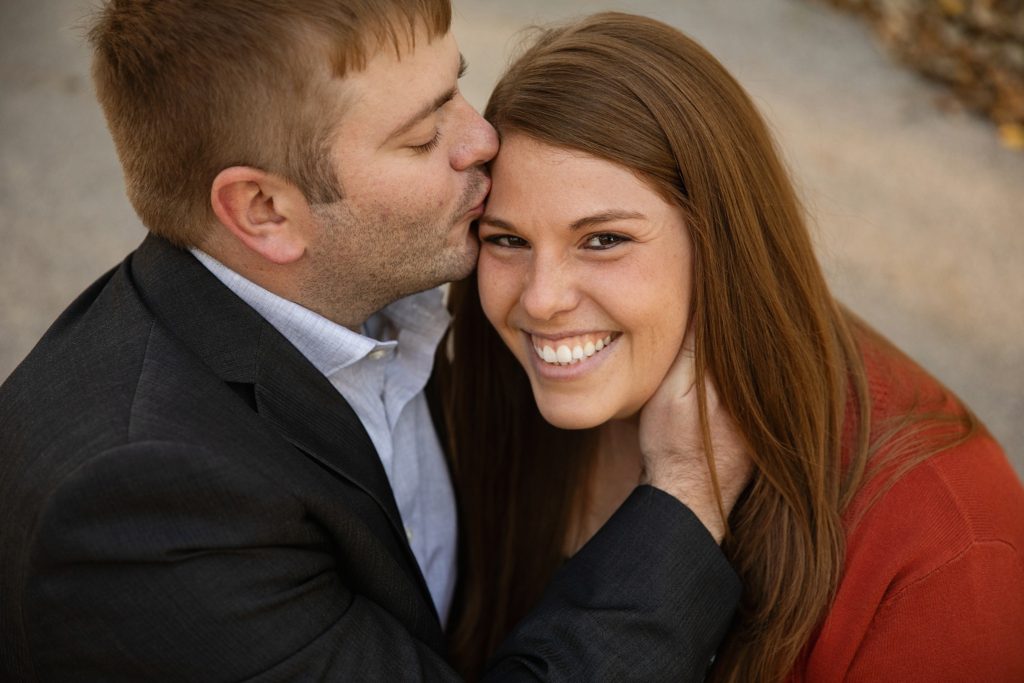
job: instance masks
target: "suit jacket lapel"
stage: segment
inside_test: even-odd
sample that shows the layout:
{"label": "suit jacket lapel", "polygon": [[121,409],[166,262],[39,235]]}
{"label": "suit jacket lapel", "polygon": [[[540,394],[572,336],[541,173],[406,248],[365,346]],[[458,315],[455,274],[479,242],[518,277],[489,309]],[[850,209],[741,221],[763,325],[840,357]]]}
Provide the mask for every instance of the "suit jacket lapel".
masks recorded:
{"label": "suit jacket lapel", "polygon": [[259,345],[255,391],[259,414],[266,419],[290,442],[322,465],[358,486],[374,500],[387,517],[391,529],[381,529],[370,525],[403,564],[410,576],[415,577],[423,595],[428,597],[426,607],[439,619],[427,585],[409,545],[391,487],[373,443],[355,412],[325,377],[321,374],[281,335],[267,325],[270,330],[262,335]]}
{"label": "suit jacket lapel", "polygon": [[255,390],[259,413],[276,427],[285,438],[326,467],[359,486],[374,499],[388,517],[394,532],[404,538],[404,530],[392,490],[370,437],[352,409],[328,381],[277,332],[273,330],[262,336],[259,344]]}
{"label": "suit jacket lapel", "polygon": [[151,234],[131,257],[131,275],[145,303],[156,316],[226,382],[253,384],[258,412],[287,440],[323,466],[359,487],[376,502],[388,522],[387,527],[366,520],[418,584],[430,609],[434,610],[433,601],[408,542],[393,493],[375,448],[354,411],[329,382],[281,334],[205,269],[194,257]]}

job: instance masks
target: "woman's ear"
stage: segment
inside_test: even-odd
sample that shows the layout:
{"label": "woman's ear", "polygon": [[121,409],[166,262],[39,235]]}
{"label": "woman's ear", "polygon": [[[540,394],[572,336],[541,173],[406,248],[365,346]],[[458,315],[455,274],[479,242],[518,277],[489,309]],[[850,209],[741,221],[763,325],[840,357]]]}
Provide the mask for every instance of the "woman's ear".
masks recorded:
{"label": "woman's ear", "polygon": [[230,167],[219,172],[211,185],[211,204],[218,221],[248,250],[268,261],[280,265],[290,264],[300,259],[308,247],[309,227],[311,213],[303,193],[293,184],[279,177],[251,167]]}

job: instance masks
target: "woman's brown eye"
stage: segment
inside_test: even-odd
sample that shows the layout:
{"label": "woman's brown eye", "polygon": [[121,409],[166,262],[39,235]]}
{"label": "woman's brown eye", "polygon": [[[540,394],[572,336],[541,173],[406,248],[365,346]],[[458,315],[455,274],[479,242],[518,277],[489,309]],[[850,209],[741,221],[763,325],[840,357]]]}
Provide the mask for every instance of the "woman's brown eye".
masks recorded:
{"label": "woman's brown eye", "polygon": [[495,235],[484,238],[484,241],[501,247],[512,248],[521,248],[527,246],[526,241],[519,237],[511,235]]}
{"label": "woman's brown eye", "polygon": [[608,249],[628,240],[628,238],[616,234],[606,233],[590,236],[586,243],[586,248],[599,250]]}

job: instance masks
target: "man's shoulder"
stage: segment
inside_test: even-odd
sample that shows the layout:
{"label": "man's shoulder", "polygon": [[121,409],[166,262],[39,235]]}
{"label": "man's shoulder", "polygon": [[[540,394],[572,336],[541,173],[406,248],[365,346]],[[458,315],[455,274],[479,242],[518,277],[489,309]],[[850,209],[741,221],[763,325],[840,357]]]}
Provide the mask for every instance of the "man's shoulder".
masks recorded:
{"label": "man's shoulder", "polygon": [[172,438],[176,434],[201,434],[212,429],[211,401],[242,403],[235,394],[153,315],[132,282],[128,260],[90,286],[66,309],[0,389],[0,473],[6,478],[18,476],[23,469],[11,461],[31,457],[38,463],[61,469],[74,465],[74,460],[139,440]]}
{"label": "man's shoulder", "polygon": [[16,436],[30,436],[34,425],[59,425],[98,411],[115,411],[126,401],[127,387],[137,375],[153,321],[126,282],[125,263],[96,281],[69,305],[0,388],[0,441],[5,442]]}

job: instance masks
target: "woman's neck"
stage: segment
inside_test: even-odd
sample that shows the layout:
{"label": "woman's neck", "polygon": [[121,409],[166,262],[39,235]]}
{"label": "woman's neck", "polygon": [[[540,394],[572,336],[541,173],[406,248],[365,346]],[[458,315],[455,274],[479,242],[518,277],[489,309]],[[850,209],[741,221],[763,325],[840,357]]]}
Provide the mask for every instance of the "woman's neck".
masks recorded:
{"label": "woman's neck", "polygon": [[586,488],[577,511],[573,515],[567,530],[564,548],[567,557],[575,554],[607,521],[639,483],[642,472],[642,456],[639,449],[638,430],[638,417],[614,420],[600,426],[598,433],[597,449],[586,477]]}

